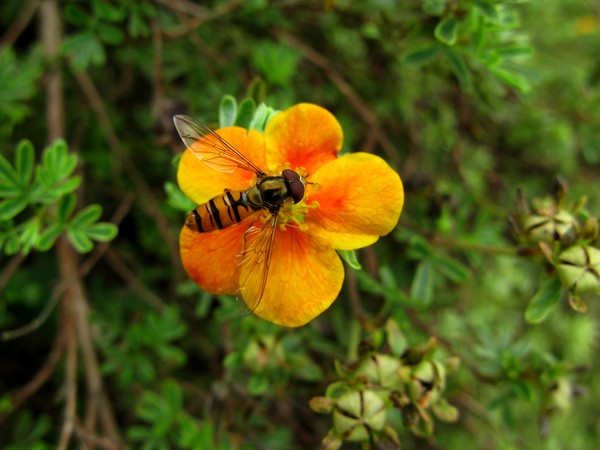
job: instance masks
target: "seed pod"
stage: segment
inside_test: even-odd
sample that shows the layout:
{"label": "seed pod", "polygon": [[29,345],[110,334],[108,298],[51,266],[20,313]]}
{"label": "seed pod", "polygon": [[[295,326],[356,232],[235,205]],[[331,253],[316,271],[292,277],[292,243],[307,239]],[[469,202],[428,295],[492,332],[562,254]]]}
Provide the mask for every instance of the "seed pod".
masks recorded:
{"label": "seed pod", "polygon": [[368,382],[392,389],[399,388],[401,382],[398,371],[401,366],[401,364],[398,358],[384,354],[374,354],[362,363],[357,372],[358,375],[364,375]]}
{"label": "seed pod", "polygon": [[571,241],[577,235],[578,225],[577,219],[570,213],[564,210],[559,210],[558,212],[546,215],[540,214],[533,214],[523,217],[523,228],[529,239],[536,241],[539,240],[549,242],[559,240],[564,240]]}
{"label": "seed pod", "polygon": [[580,236],[582,239],[592,241],[596,240],[600,235],[600,226],[597,218],[593,217],[589,217],[586,221],[581,231]]}
{"label": "seed pod", "polygon": [[337,434],[342,436],[349,441],[360,441],[368,439],[370,430],[379,431],[384,428],[386,420],[386,408],[382,399],[373,391],[367,390],[365,391],[353,391],[345,393],[337,400],[335,409],[333,415],[334,429]]}
{"label": "seed pod", "polygon": [[556,269],[562,284],[575,293],[580,293],[600,290],[600,249],[589,246],[577,246],[569,247],[558,256],[558,262]]}

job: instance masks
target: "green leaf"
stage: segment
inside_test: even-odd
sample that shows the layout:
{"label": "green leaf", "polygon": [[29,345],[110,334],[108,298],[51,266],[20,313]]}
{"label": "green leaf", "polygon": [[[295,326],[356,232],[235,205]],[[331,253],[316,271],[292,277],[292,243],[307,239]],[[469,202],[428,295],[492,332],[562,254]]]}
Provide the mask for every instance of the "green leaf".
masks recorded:
{"label": "green leaf", "polygon": [[256,109],[256,105],[253,99],[247,98],[240,103],[236,118],[234,125],[239,126],[243,128],[249,128],[251,122],[254,115]]}
{"label": "green leaf", "polygon": [[82,29],[88,22],[90,20],[87,14],[78,6],[72,3],[67,3],[64,8],[63,13],[65,20],[74,25]]}
{"label": "green leaf", "polygon": [[88,237],[85,232],[79,229],[67,229],[67,236],[69,241],[77,252],[82,253],[87,253],[93,249],[93,243]]}
{"label": "green leaf", "polygon": [[302,380],[315,382],[323,379],[323,374],[319,365],[317,364],[305,354],[297,352],[290,352],[287,358],[290,370],[294,377]]}
{"label": "green leaf", "polygon": [[11,234],[8,238],[5,243],[4,247],[6,255],[11,255],[15,254],[20,250],[21,244],[19,238],[16,234]]}
{"label": "green leaf", "polygon": [[532,55],[534,50],[531,46],[517,45],[506,47],[496,49],[495,52],[499,55],[508,58],[514,58],[528,56]]}
{"label": "green leaf", "polygon": [[0,220],[5,220],[12,219],[22,211],[28,206],[28,202],[26,198],[21,197],[17,198],[9,199],[0,202]]}
{"label": "green leaf", "polygon": [[0,198],[11,198],[20,197],[23,193],[21,187],[12,183],[11,181],[5,180],[0,179]]}
{"label": "green leaf", "polygon": [[441,52],[440,46],[436,45],[425,48],[414,50],[408,53],[403,56],[402,61],[406,64],[412,66],[416,66],[426,64],[431,62],[438,57]]}
{"label": "green leaf", "polygon": [[90,238],[94,240],[102,242],[106,242],[110,241],[116,237],[118,233],[118,227],[112,223],[104,222],[100,222],[89,226],[84,229],[85,234]]}
{"label": "green leaf", "polygon": [[123,43],[125,36],[123,32],[119,28],[114,25],[106,23],[99,23],[96,28],[99,38],[104,42],[111,45],[119,45]]}
{"label": "green leaf", "polygon": [[556,276],[546,281],[538,290],[528,305],[525,314],[525,318],[527,322],[534,324],[542,322],[552,308],[560,299],[563,293],[563,289],[560,281]]}
{"label": "green leaf", "polygon": [[254,373],[250,378],[247,385],[248,392],[250,395],[257,396],[263,395],[266,391],[267,392],[270,386],[268,378],[264,375],[259,373]]}
{"label": "green leaf", "polygon": [[509,85],[514,87],[522,92],[527,92],[531,90],[531,85],[528,80],[519,74],[512,71],[510,71],[498,66],[492,66],[488,67],[491,72],[503,81]]}
{"label": "green leaf", "polygon": [[475,7],[480,11],[485,18],[496,24],[500,24],[499,16],[497,11],[495,5],[491,4],[484,0],[475,0],[474,3]]}
{"label": "green leaf", "polygon": [[362,267],[357,258],[356,252],[353,250],[339,250],[337,251],[341,258],[352,268],[356,270],[360,270],[363,268]]}
{"label": "green leaf", "polygon": [[180,386],[173,380],[165,380],[162,385],[163,397],[168,403],[171,408],[176,409],[181,409],[183,403],[182,398],[182,394]]}
{"label": "green leaf", "polygon": [[297,71],[297,66],[300,59],[299,53],[295,50],[281,43],[274,43],[271,41],[263,41],[254,46],[251,56],[253,64],[262,75],[272,84],[285,85],[289,83],[291,78]]}
{"label": "green leaf", "polygon": [[398,326],[396,322],[392,319],[388,319],[385,324],[385,328],[386,332],[387,342],[391,350],[391,353],[396,356],[401,356],[404,352],[408,346],[406,338]]}
{"label": "green leaf", "polygon": [[426,258],[432,254],[432,250],[431,246],[428,241],[424,238],[420,236],[412,235],[409,240],[409,245],[407,254],[408,258],[421,260]]}
{"label": "green leaf", "polygon": [[415,275],[411,287],[410,295],[412,299],[419,300],[426,304],[432,303],[433,295],[433,288],[434,276],[430,259],[426,259],[421,261],[417,267]]}
{"label": "green leaf", "polygon": [[268,113],[267,106],[263,103],[258,105],[255,111],[251,121],[247,129],[253,129],[263,133]]}
{"label": "green leaf", "polygon": [[0,154],[0,178],[4,183],[5,185],[10,186],[14,186],[20,188],[19,178],[12,166],[4,156]]}
{"label": "green leaf", "polygon": [[60,222],[65,223],[67,222],[73,212],[77,202],[76,196],[73,194],[68,194],[61,198],[58,206],[57,213],[57,218]]}
{"label": "green leaf", "polygon": [[[38,173],[38,179],[47,187],[55,188],[60,181],[70,176],[77,166],[77,155],[69,153],[66,143],[62,140],[56,140],[53,144],[46,149],[43,156],[43,163]],[[72,185],[68,185],[61,188],[63,192],[72,187]],[[77,182],[68,182],[74,184]]]}
{"label": "green leaf", "polygon": [[471,87],[471,83],[470,74],[461,56],[450,47],[444,48],[444,53],[449,62],[451,67],[461,86],[464,91],[468,91]]}
{"label": "green leaf", "polygon": [[93,204],[86,207],[79,212],[71,221],[69,225],[70,228],[75,229],[81,228],[90,225],[95,222],[101,217],[102,211],[102,207],[98,204]]}
{"label": "green leaf", "polygon": [[24,187],[28,185],[32,177],[35,159],[35,154],[33,146],[29,140],[22,140],[18,145],[16,152],[15,164],[16,170],[22,186]]}
{"label": "green leaf", "polygon": [[470,269],[457,260],[442,254],[436,254],[433,258],[436,267],[449,279],[454,282],[458,283],[466,281],[470,278],[471,274]]}
{"label": "green leaf", "polygon": [[63,182],[55,186],[53,192],[54,194],[58,194],[59,196],[71,193],[75,191],[80,185],[82,180],[80,176],[74,176],[74,177],[67,179]]}
{"label": "green leaf", "polygon": [[0,414],[7,412],[14,408],[12,397],[10,393],[4,393],[0,398]]}
{"label": "green leaf", "polygon": [[447,3],[451,0],[423,0],[423,4],[422,8],[428,15],[438,16],[442,15],[446,8]]}
{"label": "green leaf", "polygon": [[113,2],[102,0],[93,0],[92,3],[93,11],[96,16],[111,22],[119,22],[123,20],[126,16],[126,12],[122,4],[118,2]]}
{"label": "green leaf", "polygon": [[89,31],[86,31],[73,34],[62,42],[62,50],[70,58],[73,68],[78,71],[85,70],[90,65],[103,65],[106,60],[106,56],[104,48],[102,44],[96,35]]}
{"label": "green leaf", "polygon": [[219,123],[221,128],[230,126],[234,125],[237,113],[237,103],[234,97],[230,95],[226,95],[222,97],[219,108]]}
{"label": "green leaf", "polygon": [[434,31],[434,36],[441,42],[449,46],[455,45],[457,39],[458,33],[458,20],[453,16],[447,16],[439,22]]}
{"label": "green leaf", "polygon": [[23,229],[20,235],[20,239],[22,247],[22,252],[27,255],[31,249],[37,242],[39,238],[40,232],[40,228],[41,224],[38,218],[34,217],[23,224]]}
{"label": "green leaf", "polygon": [[264,125],[265,128],[267,124],[268,124],[270,120],[280,112],[280,110],[276,110],[270,107],[267,107],[267,116]]}
{"label": "green leaf", "polygon": [[181,191],[177,185],[171,182],[166,182],[164,186],[165,191],[167,194],[167,203],[174,208],[178,210],[188,212],[197,207],[197,205],[191,200]]}
{"label": "green leaf", "polygon": [[42,232],[35,246],[37,250],[42,251],[47,251],[53,246],[55,242],[60,236],[64,230],[64,225],[59,223],[52,224]]}

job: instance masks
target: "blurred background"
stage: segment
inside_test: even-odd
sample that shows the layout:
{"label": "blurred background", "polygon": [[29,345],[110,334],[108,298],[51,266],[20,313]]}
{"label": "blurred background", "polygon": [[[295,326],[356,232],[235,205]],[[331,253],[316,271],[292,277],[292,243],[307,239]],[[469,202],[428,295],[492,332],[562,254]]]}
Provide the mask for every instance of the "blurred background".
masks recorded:
{"label": "blurred background", "polygon": [[[594,449],[600,434],[598,343],[600,164],[600,4],[594,1],[410,0],[403,1],[297,0],[202,1],[182,0],[4,0],[0,6],[0,344],[0,447],[4,449],[304,449],[308,448],[531,449]],[[234,99],[240,111],[251,111],[262,103],[280,111],[302,101],[330,109],[344,128],[344,152],[363,151],[379,154],[400,173],[405,187],[405,206],[397,229],[373,246],[349,256],[344,287],[338,300],[323,315],[301,329],[285,329],[245,315],[234,298],[206,295],[185,275],[179,259],[178,237],[189,202],[176,187],[176,169],[183,146],[172,124],[173,114],[189,114],[217,129],[220,107]]]}

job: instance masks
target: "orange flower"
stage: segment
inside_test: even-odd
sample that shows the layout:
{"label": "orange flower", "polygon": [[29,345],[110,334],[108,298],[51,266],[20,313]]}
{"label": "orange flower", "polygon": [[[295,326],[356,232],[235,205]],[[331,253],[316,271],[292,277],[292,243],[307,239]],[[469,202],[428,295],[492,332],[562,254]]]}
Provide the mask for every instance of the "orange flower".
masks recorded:
{"label": "orange flower", "polygon": [[[218,130],[218,134],[269,175],[279,175],[283,168],[290,168],[308,179],[304,199],[296,204],[287,202],[279,212],[279,223],[275,235],[266,287],[253,313],[266,320],[285,326],[302,326],[330,307],[342,287],[344,269],[336,250],[353,250],[372,244],[392,230],[398,221],[404,200],[403,188],[400,178],[383,159],[368,153],[347,154],[338,158],[343,136],[340,124],[327,110],[313,104],[298,104],[270,119],[264,134],[232,126]],[[245,261],[236,265],[236,257],[243,250],[245,233],[251,225],[263,227],[268,213],[265,209],[237,224],[223,229],[205,233],[194,232],[184,226],[180,236],[180,251],[184,267],[191,278],[203,289],[214,294],[239,294],[250,305],[246,296],[261,290],[255,286],[259,277],[252,276],[252,266]],[[223,193],[225,189],[243,191],[256,184],[256,177],[250,172],[238,169],[230,173],[223,173],[207,166],[187,150],[181,158],[177,179],[183,192],[200,205]]]}

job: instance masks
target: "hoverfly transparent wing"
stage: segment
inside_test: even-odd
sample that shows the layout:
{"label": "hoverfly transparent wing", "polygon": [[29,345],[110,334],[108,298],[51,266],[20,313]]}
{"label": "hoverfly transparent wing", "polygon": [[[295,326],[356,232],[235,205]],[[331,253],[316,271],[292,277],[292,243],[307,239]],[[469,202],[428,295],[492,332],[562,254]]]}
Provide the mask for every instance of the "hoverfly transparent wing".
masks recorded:
{"label": "hoverfly transparent wing", "polygon": [[241,169],[256,173],[258,175],[264,175],[263,171],[226,140],[207,126],[201,123],[192,117],[183,115],[176,115],[174,118],[174,124],[181,138],[189,150],[204,163],[208,166],[221,172],[230,173],[237,169]]}
{"label": "hoverfly transparent wing", "polygon": [[259,306],[261,302],[266,288],[271,260],[272,252],[275,242],[275,238],[278,221],[278,214],[274,213],[271,217],[262,227],[252,224],[244,234],[244,247],[242,251],[238,256],[238,264],[240,272],[239,280],[240,284],[239,294],[251,313],[253,313]]}

